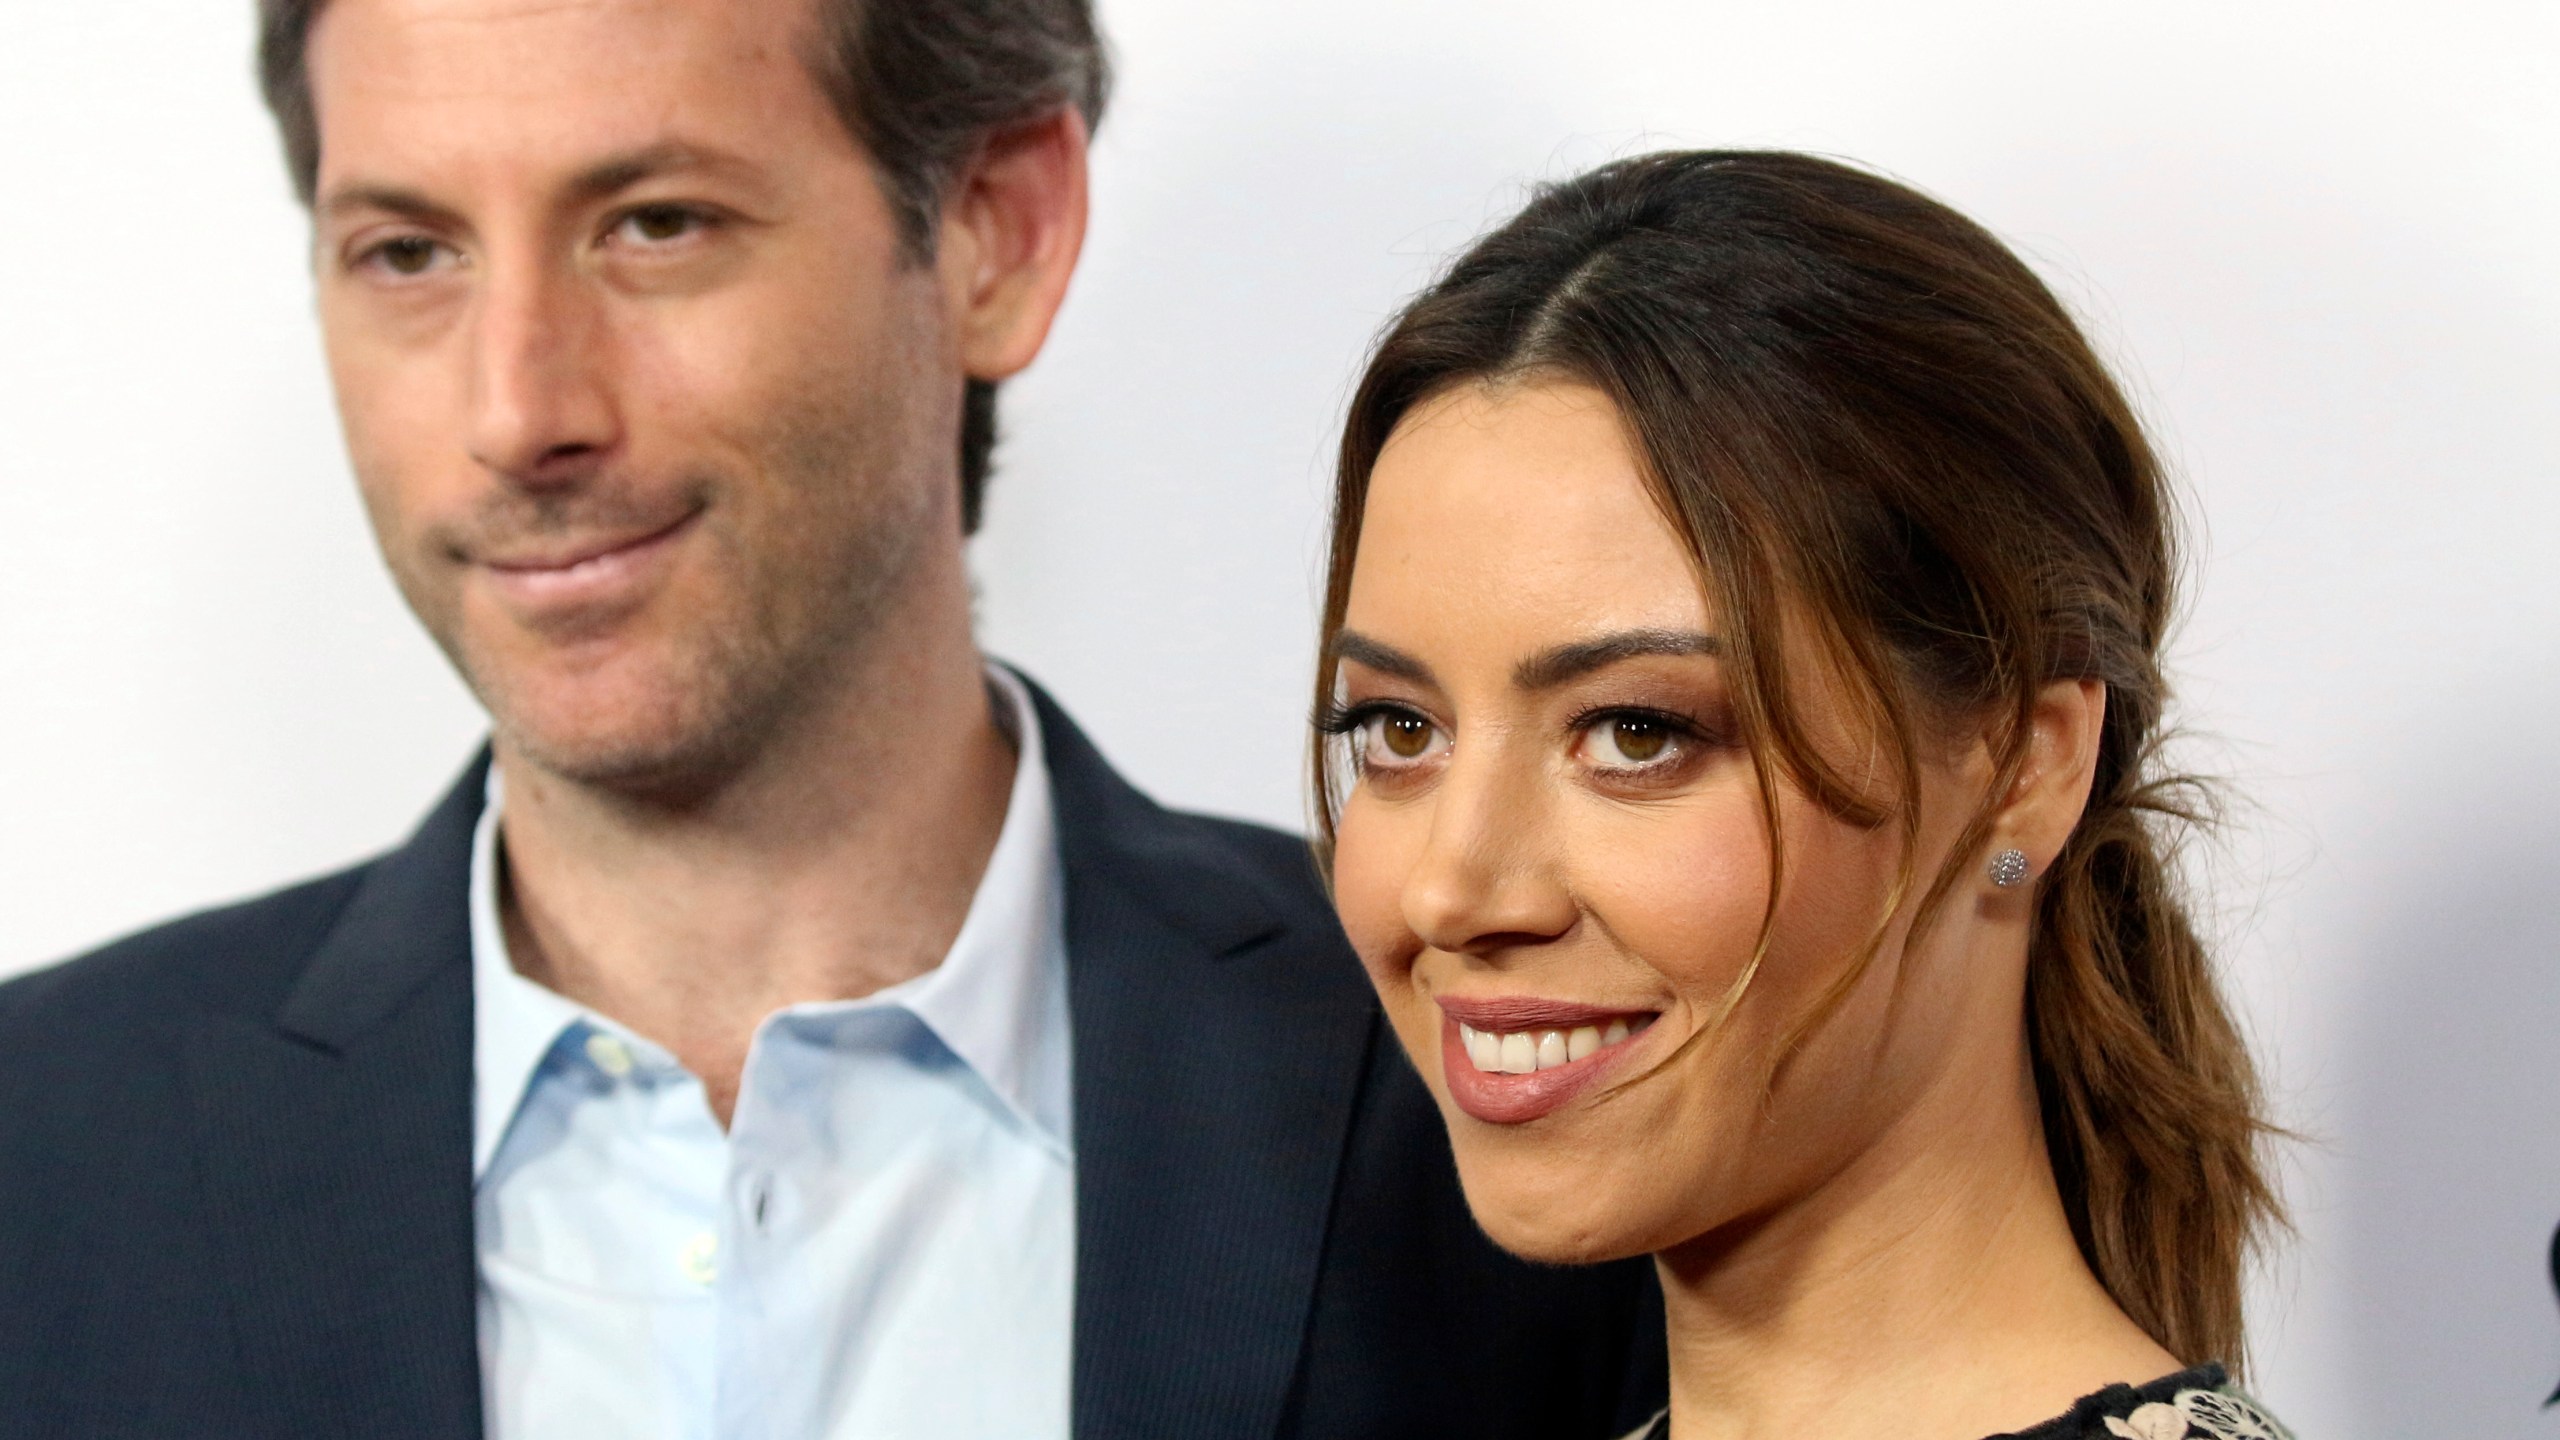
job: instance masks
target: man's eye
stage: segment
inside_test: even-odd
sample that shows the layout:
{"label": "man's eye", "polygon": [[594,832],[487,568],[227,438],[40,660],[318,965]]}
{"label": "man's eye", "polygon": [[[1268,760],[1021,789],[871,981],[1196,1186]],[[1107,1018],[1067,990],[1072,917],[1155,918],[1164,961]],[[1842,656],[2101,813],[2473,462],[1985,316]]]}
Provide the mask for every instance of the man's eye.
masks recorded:
{"label": "man's eye", "polygon": [[703,217],[697,212],[682,206],[648,206],[632,212],[623,220],[623,226],[632,237],[653,244],[673,241],[703,228]]}
{"label": "man's eye", "polygon": [[372,248],[368,257],[385,270],[402,277],[414,277],[425,273],[434,266],[440,246],[434,241],[422,236],[404,236],[385,241]]}

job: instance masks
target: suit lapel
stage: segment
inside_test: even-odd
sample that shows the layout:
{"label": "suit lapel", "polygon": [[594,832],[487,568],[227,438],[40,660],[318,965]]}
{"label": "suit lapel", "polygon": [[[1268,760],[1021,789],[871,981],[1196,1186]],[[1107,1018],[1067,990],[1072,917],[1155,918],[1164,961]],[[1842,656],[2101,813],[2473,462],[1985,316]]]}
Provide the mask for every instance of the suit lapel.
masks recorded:
{"label": "suit lapel", "polygon": [[1159,809],[1121,781],[1049,700],[1035,690],[1053,777],[1066,886],[1078,1204],[1073,1430],[1083,1437],[1268,1437],[1278,1428],[1299,1363],[1339,1163],[1373,1026],[1373,1005],[1330,920],[1309,898],[1274,892],[1220,831]]}
{"label": "suit lapel", "polygon": [[187,1042],[187,1068],[199,1128],[207,1215],[231,1290],[246,1388],[279,1411],[277,1434],[359,1434],[391,1440],[480,1434],[470,1159],[472,1015],[466,894],[470,845],[486,771],[476,764],[406,846],[371,866],[271,1024],[220,1015],[201,1020]]}

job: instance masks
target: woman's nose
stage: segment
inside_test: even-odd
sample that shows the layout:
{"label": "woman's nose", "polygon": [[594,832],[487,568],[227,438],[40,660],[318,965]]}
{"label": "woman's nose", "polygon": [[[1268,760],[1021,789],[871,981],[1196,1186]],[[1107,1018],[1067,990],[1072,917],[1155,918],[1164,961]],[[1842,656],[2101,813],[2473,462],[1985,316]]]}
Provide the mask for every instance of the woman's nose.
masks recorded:
{"label": "woman's nose", "polygon": [[1427,841],[1405,884],[1401,903],[1408,928],[1427,946],[1446,952],[1485,956],[1509,947],[1553,940],[1572,928],[1579,910],[1562,874],[1549,804],[1536,778],[1505,773],[1497,756],[1478,764],[1455,761],[1435,794]]}

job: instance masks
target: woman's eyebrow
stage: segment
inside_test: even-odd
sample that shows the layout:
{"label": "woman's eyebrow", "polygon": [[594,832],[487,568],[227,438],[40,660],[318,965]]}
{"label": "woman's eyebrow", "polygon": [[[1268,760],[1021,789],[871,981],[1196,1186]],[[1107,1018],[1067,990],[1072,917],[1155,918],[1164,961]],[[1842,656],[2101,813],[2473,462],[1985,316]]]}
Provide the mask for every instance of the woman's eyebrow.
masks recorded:
{"label": "woman's eyebrow", "polygon": [[1415,657],[1384,643],[1350,630],[1343,630],[1336,635],[1328,649],[1335,661],[1348,661],[1418,685],[1436,687],[1437,682],[1429,667]]}
{"label": "woman's eyebrow", "polygon": [[1724,646],[1717,637],[1700,632],[1663,629],[1632,629],[1558,646],[1521,661],[1513,671],[1514,685],[1529,692],[1549,689],[1623,660],[1649,656],[1711,656],[1721,654]]}

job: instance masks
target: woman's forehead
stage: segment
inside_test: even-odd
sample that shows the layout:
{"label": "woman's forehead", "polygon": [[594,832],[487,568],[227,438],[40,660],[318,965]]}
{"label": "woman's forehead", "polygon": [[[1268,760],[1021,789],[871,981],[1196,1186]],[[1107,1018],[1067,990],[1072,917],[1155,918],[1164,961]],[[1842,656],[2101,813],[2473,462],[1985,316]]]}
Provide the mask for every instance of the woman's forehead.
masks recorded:
{"label": "woman's forehead", "polygon": [[1363,632],[1399,631],[1413,644],[1478,632],[1502,639],[1501,650],[1537,651],[1588,634],[1635,630],[1713,630],[1692,554],[1662,515],[1610,401],[1587,386],[1545,383],[1463,387],[1417,408],[1390,438],[1369,481],[1346,619]]}

